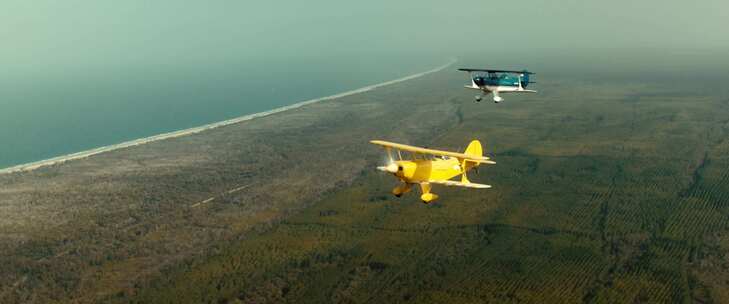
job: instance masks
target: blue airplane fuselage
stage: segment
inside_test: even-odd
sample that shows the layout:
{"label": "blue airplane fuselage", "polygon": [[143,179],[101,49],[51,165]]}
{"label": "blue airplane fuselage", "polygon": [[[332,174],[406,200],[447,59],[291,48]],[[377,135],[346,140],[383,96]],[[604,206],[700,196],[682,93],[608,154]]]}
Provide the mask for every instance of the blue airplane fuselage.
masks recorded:
{"label": "blue airplane fuselage", "polygon": [[521,77],[516,76],[512,76],[504,73],[505,74],[499,74],[477,75],[473,77],[473,83],[480,87],[488,86],[495,87],[500,86],[504,86],[519,87],[521,81],[521,87],[526,88],[529,83],[529,75],[527,74]]}

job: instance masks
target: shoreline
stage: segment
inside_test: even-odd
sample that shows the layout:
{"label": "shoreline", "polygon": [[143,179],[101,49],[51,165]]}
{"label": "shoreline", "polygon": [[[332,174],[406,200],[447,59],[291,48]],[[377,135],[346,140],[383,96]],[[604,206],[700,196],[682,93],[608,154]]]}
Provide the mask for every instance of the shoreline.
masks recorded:
{"label": "shoreline", "polygon": [[320,102],[358,94],[366,92],[382,87],[418,78],[433,73],[440,71],[454,64],[457,60],[453,59],[447,63],[433,69],[392,80],[336,94],[300,102],[266,111],[244,115],[239,117],[212,123],[196,127],[164,133],[152,136],[78,152],[29,163],[22,164],[0,169],[0,174],[7,174],[31,171],[40,168],[64,163],[68,161],[81,159],[93,156],[99,154],[116,150],[145,144],[199,133],[205,131],[268,116]]}

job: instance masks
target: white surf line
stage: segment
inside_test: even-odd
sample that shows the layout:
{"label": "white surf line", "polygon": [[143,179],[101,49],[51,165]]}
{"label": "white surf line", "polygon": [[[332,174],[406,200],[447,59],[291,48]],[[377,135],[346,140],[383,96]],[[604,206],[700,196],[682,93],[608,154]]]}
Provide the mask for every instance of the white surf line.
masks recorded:
{"label": "white surf line", "polygon": [[401,78],[345,92],[337,94],[305,101],[262,112],[250,114],[227,120],[196,127],[157,135],[93,149],[48,159],[14,166],[0,170],[0,174],[4,174],[27,171],[31,171],[39,168],[63,163],[68,161],[86,158],[95,155],[115,150],[144,144],[193,134],[208,130],[230,125],[298,108],[315,103],[344,97],[362,93],[386,86],[410,80],[440,71],[455,63],[455,58],[448,63],[430,70]]}

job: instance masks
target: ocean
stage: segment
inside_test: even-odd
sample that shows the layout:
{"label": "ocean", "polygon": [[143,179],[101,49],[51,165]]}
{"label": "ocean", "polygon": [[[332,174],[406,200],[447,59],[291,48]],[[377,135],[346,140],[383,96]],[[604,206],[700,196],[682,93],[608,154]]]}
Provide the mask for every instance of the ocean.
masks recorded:
{"label": "ocean", "polygon": [[79,71],[6,80],[0,92],[0,168],[33,162],[154,135],[194,127],[276,108],[319,97],[331,95],[425,71],[448,62],[449,58],[419,57],[400,57],[387,59],[379,54],[370,58],[306,58],[281,62],[225,62],[217,64],[171,66],[167,65],[104,69],[86,73]]}

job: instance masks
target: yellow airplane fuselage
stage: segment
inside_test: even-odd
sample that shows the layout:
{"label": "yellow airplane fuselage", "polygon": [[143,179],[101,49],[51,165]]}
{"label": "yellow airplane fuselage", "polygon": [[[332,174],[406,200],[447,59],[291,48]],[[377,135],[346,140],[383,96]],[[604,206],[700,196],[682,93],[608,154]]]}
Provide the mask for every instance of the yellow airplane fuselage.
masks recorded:
{"label": "yellow airplane fuselage", "polygon": [[[437,199],[438,195],[431,193],[431,186],[428,182],[435,181],[441,181],[448,180],[464,173],[457,159],[452,158],[448,159],[424,160],[406,160],[396,161],[390,165],[393,172],[404,184],[396,187],[391,192],[398,197],[410,191],[413,184],[419,184],[422,192],[421,199],[424,203],[428,203]],[[396,170],[393,170],[394,166],[398,166]]]}
{"label": "yellow airplane fuselage", "polygon": [[448,180],[463,173],[457,159],[453,158],[452,159],[440,160],[407,160],[395,161],[395,164],[403,170],[399,170],[394,174],[404,182],[409,183],[416,183],[427,182],[433,180]]}

